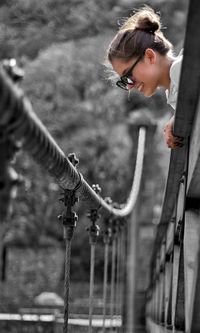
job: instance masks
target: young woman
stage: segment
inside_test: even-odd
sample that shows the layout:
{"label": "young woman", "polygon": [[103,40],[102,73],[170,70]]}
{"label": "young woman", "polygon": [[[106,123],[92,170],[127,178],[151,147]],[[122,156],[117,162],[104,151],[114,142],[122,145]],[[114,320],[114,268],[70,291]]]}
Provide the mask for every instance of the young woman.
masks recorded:
{"label": "young woman", "polygon": [[[152,96],[160,86],[166,90],[167,101],[175,110],[177,97],[180,72],[182,61],[182,54],[175,58],[172,53],[173,48],[171,43],[165,38],[161,30],[161,26],[160,17],[156,14],[152,8],[146,6],[136,12],[125,21],[112,41],[108,49],[107,56],[108,60],[111,64],[114,71],[119,75],[119,79],[115,84],[120,88],[127,90],[136,89],[148,97]],[[164,131],[164,135],[166,143],[169,148],[176,148],[182,146],[182,138],[173,135],[173,129],[174,117],[172,117],[166,125]]]}

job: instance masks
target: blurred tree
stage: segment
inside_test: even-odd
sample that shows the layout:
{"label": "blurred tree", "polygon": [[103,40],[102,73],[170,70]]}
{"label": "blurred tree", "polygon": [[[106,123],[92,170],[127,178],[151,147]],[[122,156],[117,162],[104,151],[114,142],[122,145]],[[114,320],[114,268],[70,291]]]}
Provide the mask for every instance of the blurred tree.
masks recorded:
{"label": "blurred tree", "polygon": [[[117,91],[102,80],[102,68],[98,47],[99,43],[103,44],[105,40],[103,36],[83,41],[67,43],[53,46],[40,54],[40,56],[31,63],[27,63],[25,67],[26,74],[22,85],[26,93],[30,98],[34,109],[66,154],[74,151],[80,160],[80,170],[90,184],[99,183],[103,188],[103,196],[112,196],[115,201],[123,202],[126,198],[130,186],[131,172],[131,165],[127,163],[130,154],[131,144],[125,124],[124,99],[123,93]],[[49,176],[26,155],[21,153],[17,162],[17,168],[26,178],[25,189],[21,189],[13,214],[11,227],[7,233],[7,243],[24,246],[38,246],[44,242],[54,244],[62,239],[62,228],[57,221],[57,215],[62,211],[62,207],[58,204],[59,191],[54,182]],[[81,244],[85,243],[88,236],[83,230],[89,222],[85,217],[85,211],[82,207],[78,207],[80,228],[77,228],[77,236],[74,242],[75,252],[79,252]],[[87,255],[83,265],[87,270],[89,264]],[[80,258],[76,258],[75,262],[81,262]]]}
{"label": "blurred tree", "polygon": [[[112,28],[117,29],[117,19],[129,16],[132,5],[131,1],[109,0],[105,1],[91,0],[87,1],[75,0],[66,1],[62,0],[55,1],[51,0],[20,0],[16,1],[6,0],[0,10],[0,30],[1,34],[0,43],[0,58],[18,56],[25,66],[26,74],[23,86],[25,92],[30,98],[34,109],[58,142],[65,153],[75,151],[80,160],[80,169],[90,184],[98,182],[103,189],[102,196],[112,196],[114,201],[124,202],[129,191],[132,175],[132,166],[129,162],[131,144],[125,124],[127,114],[144,105],[146,101],[140,97],[133,94],[130,103],[125,103],[126,95],[108,84],[102,64],[106,46],[114,34]],[[25,192],[21,189],[12,218],[12,227],[7,234],[7,240],[23,245],[38,244],[42,242],[53,242],[62,239],[62,229],[55,220],[62,209],[57,203],[59,191],[52,179],[41,170],[28,156],[21,154],[17,164],[18,169],[26,178]],[[187,2],[161,1],[147,1],[146,3],[161,11],[164,25],[168,27],[167,34],[177,47],[184,36],[183,26],[185,21]],[[81,238],[86,224],[85,213],[81,205],[79,209],[79,223],[81,227],[77,229],[77,237],[74,241],[75,252],[80,253],[80,245],[84,247],[87,234]],[[148,102],[157,117],[163,116],[163,98],[161,94]],[[135,8],[144,4],[139,0],[133,3]],[[177,18],[181,18],[182,26]],[[76,259],[79,264],[81,259]]]}

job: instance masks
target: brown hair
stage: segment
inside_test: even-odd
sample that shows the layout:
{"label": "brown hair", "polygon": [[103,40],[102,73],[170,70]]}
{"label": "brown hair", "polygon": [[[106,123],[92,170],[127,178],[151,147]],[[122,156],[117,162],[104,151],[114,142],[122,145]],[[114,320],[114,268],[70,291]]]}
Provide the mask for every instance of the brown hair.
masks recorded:
{"label": "brown hair", "polygon": [[162,55],[166,55],[172,49],[172,45],[164,36],[161,30],[161,26],[160,17],[151,7],[146,6],[136,11],[131,17],[129,17],[123,24],[114,38],[111,42],[107,52],[107,56],[108,60],[112,63],[113,59],[117,58],[121,58],[128,61],[131,58],[135,56],[142,56],[147,48],[150,48],[158,52]]}

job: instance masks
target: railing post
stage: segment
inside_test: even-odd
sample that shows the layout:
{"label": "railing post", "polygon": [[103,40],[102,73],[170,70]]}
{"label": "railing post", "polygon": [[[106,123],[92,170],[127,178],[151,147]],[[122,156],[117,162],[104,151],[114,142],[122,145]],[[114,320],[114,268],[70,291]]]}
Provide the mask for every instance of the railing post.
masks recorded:
{"label": "railing post", "polygon": [[196,333],[200,331],[199,304],[200,304],[200,254],[200,229],[199,225],[200,215],[200,199],[189,198],[185,214],[185,223],[184,246],[184,261],[185,289],[185,328],[186,332]]}
{"label": "railing post", "polygon": [[[6,255],[7,249],[4,243],[3,239],[4,235],[5,223],[11,214],[12,210],[12,200],[16,197],[17,187],[22,181],[22,177],[18,175],[14,169],[10,164],[14,162],[16,154],[21,147],[20,142],[16,142],[10,138],[11,128],[12,127],[0,126],[0,280],[3,282],[6,278]],[[24,73],[22,69],[18,67],[15,59],[7,59],[2,62],[2,67],[6,73],[15,85],[23,79]]]}
{"label": "railing post", "polygon": [[[139,221],[139,209],[138,204],[140,201],[140,195],[138,195],[136,204],[128,222],[127,239],[127,279],[125,296],[126,294],[126,313],[127,311],[126,321],[124,324],[125,328],[125,332],[138,332],[141,328],[145,326],[145,310],[144,312],[145,304],[145,294],[147,286],[147,278],[149,271],[150,261],[148,264],[149,253],[142,253],[142,256],[146,261],[144,265],[140,262],[140,257],[142,245],[142,239],[140,242],[140,228],[142,228],[141,221]],[[135,150],[134,152],[135,143],[138,139],[140,128],[144,128],[146,131],[146,139],[147,145],[145,148],[146,153],[150,147],[150,142],[152,146],[152,140],[156,127],[155,121],[154,123],[143,109],[132,113],[128,121],[128,125],[129,133],[133,143],[133,152],[131,158],[132,159],[131,163],[132,165],[135,158]],[[142,270],[144,277],[144,285],[139,278]]]}
{"label": "railing post", "polygon": [[0,280],[3,282],[6,278],[6,255],[7,249],[5,245],[3,240],[4,236],[5,224],[11,215],[12,211],[12,200],[15,199],[17,192],[17,188],[22,182],[22,177],[17,174],[17,173],[11,165],[11,163],[14,159],[16,152],[19,150],[20,146],[18,143],[15,143],[10,140],[7,135],[5,129],[1,128],[0,131]]}
{"label": "railing post", "polygon": [[165,285],[165,326],[168,328],[172,328],[172,306],[171,308],[172,300],[172,264],[173,266],[172,257],[172,253],[166,253],[166,266]]}

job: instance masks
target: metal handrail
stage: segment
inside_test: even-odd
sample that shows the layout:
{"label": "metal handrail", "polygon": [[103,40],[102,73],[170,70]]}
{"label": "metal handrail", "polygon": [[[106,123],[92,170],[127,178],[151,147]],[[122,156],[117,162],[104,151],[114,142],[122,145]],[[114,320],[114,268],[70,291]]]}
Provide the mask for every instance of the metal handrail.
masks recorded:
{"label": "metal handrail", "polygon": [[130,214],[136,202],[140,186],[143,166],[146,131],[146,127],[140,127],[139,132],[137,156],[136,161],[136,165],[131,193],[126,204],[119,209],[111,206],[101,197],[95,193],[95,192],[72,164],[61,149],[57,144],[51,135],[34,112],[30,102],[23,94],[12,82],[3,70],[0,73],[0,125],[8,135],[12,135],[13,139],[22,141],[24,149],[45,169],[55,178],[60,186],[65,189],[76,189],[78,197],[95,208],[101,208],[101,212],[104,217],[112,215],[119,217],[124,217]]}

